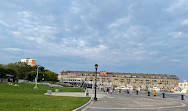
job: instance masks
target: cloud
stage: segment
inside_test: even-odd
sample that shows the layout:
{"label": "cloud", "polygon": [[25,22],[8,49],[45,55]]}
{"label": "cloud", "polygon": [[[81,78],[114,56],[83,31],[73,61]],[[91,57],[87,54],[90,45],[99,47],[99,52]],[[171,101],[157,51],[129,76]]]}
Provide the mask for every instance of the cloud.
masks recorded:
{"label": "cloud", "polygon": [[187,9],[188,2],[185,0],[175,0],[175,2],[166,9],[166,11],[171,12],[177,12],[177,11],[186,9],[187,11],[188,7]]}
{"label": "cloud", "polygon": [[170,33],[169,34],[169,35],[175,38],[179,38],[183,36],[183,32],[172,32]]}
{"label": "cloud", "polygon": [[[49,16],[39,16],[29,11],[20,11],[22,12],[18,12],[18,18],[21,18],[16,22],[18,23],[13,24],[16,30],[12,31],[11,31],[14,36],[20,38],[28,40],[32,40],[37,42],[39,43],[43,43],[47,42],[56,38],[54,35],[55,34],[57,29],[53,25],[45,23],[45,20],[51,19]],[[44,20],[42,19],[46,19]]]}
{"label": "cloud", "polygon": [[26,51],[26,50],[18,48],[5,48],[2,50],[8,51],[19,52]]}
{"label": "cloud", "polygon": [[173,59],[169,61],[176,63],[182,62],[178,59]]}
{"label": "cloud", "polygon": [[112,23],[109,25],[108,24],[108,28],[119,27],[120,25],[128,23],[130,20],[130,16],[124,18],[120,18],[116,20]]}
{"label": "cloud", "polygon": [[19,35],[21,33],[18,31],[13,31],[11,32],[15,35]]}
{"label": "cloud", "polygon": [[186,20],[183,20],[182,25],[188,25],[188,19],[184,19]]}
{"label": "cloud", "polygon": [[5,22],[0,20],[0,25],[7,27],[10,27],[10,25]]}
{"label": "cloud", "polygon": [[180,69],[187,65],[186,57],[188,48],[187,45],[187,32],[186,27],[188,23],[187,9],[188,3],[186,0],[172,0],[174,1],[166,0],[155,0],[147,1],[149,0],[135,1],[116,0],[102,1],[84,1],[80,0],[74,1],[51,1],[51,0],[43,2],[36,0],[31,0],[30,2],[22,1],[9,2],[10,3],[9,7],[5,7],[8,2],[4,1],[0,4],[0,47],[3,49],[0,56],[13,55],[18,57],[29,56],[33,56],[33,58],[38,58],[43,59],[47,66],[52,67],[47,63],[46,59],[52,59],[57,65],[61,66],[59,60],[66,61],[65,65],[70,63],[69,68],[75,67],[79,67],[78,63],[84,63],[87,69],[91,63],[98,63],[103,65],[105,69],[110,69],[110,67],[116,67],[118,71],[123,70],[128,67],[126,70],[131,71],[150,71],[155,70],[156,66],[160,66],[157,68],[162,72],[171,69],[171,64],[175,66],[174,62],[181,61]]}

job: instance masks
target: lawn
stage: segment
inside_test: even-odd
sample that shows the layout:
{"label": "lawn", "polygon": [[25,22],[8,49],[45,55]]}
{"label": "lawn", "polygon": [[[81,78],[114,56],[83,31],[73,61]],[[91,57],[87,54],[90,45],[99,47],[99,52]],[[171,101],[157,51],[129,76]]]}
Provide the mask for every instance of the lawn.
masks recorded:
{"label": "lawn", "polygon": [[[90,98],[88,97],[68,97],[52,96],[44,95],[45,92],[50,89],[49,86],[45,85],[38,85],[38,88],[40,89],[33,89],[34,85],[35,84],[19,84],[19,86],[13,86],[9,85],[6,83],[0,83],[0,111],[70,111],[88,102]],[[78,88],[60,88],[59,87],[60,91],[71,92],[83,92],[83,90]],[[55,89],[56,88],[51,89],[54,91]]]}

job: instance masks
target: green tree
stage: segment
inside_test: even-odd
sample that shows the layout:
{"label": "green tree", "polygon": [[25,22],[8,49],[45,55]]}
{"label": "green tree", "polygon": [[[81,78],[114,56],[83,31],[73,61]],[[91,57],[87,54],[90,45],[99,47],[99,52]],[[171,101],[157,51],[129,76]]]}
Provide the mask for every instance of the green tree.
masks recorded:
{"label": "green tree", "polygon": [[17,73],[14,69],[8,68],[6,68],[7,72],[7,74],[9,74],[13,76],[13,81],[17,80],[16,79],[16,75]]}
{"label": "green tree", "polygon": [[0,66],[0,79],[1,81],[0,82],[2,82],[2,79],[6,77],[5,76],[7,72],[6,68],[2,66]]}
{"label": "green tree", "polygon": [[[39,71],[44,72],[45,72],[45,67],[41,66],[39,67]],[[38,65],[34,65],[32,68],[33,71],[37,71]]]}
{"label": "green tree", "polygon": [[46,74],[46,72],[39,72],[38,79],[38,81],[49,81],[50,79],[49,80],[49,76],[50,75]]}
{"label": "green tree", "polygon": [[[38,81],[49,81],[50,79],[49,80],[49,76],[50,75],[46,74],[46,72],[40,72],[42,71],[38,72]],[[26,74],[26,79],[30,81],[34,81],[35,77],[36,79],[37,71],[31,71]]]}
{"label": "green tree", "polygon": [[48,74],[49,78],[49,81],[57,81],[56,73],[55,73],[51,71],[47,71],[46,74]]}
{"label": "green tree", "polygon": [[27,72],[26,77],[26,79],[30,81],[34,81],[34,80],[36,76],[37,71],[29,71],[31,72]]}
{"label": "green tree", "polygon": [[16,75],[17,79],[25,79],[26,75],[26,73],[31,71],[32,69],[32,67],[31,66],[26,64],[27,63],[17,62],[15,63],[10,63],[6,66],[9,68],[13,69],[17,72]]}

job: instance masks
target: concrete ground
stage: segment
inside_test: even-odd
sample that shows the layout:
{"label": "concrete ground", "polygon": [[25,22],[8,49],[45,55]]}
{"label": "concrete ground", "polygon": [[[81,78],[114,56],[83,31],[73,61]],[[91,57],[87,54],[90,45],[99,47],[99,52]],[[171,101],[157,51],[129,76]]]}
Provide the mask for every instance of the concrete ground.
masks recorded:
{"label": "concrete ground", "polygon": [[[86,92],[57,92],[59,93],[54,92],[48,93],[48,92],[43,94],[47,95],[58,96],[66,96],[79,97],[87,97],[85,93]],[[97,94],[98,98],[103,98],[107,96],[109,95],[105,95],[107,94],[103,92],[99,92],[98,90]],[[92,89],[88,89],[88,93],[89,93],[88,97],[94,97],[94,91]]]}
{"label": "concrete ground", "polygon": [[117,93],[115,94],[106,96],[103,98],[98,98],[98,101],[95,102],[86,110],[91,111],[128,111],[165,111],[188,111],[188,101],[182,100],[169,99],[165,99],[158,97],[157,98],[151,97],[144,97],[137,95],[133,95],[122,93]]}

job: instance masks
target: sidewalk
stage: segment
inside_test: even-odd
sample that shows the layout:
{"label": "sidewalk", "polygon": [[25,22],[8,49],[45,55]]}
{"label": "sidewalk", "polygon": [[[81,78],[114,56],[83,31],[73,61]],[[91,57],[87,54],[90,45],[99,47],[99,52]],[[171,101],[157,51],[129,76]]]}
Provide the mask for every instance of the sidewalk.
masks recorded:
{"label": "sidewalk", "polygon": [[[51,92],[51,94],[47,93],[44,94],[46,95],[59,96],[66,96],[79,97],[86,97],[85,92],[61,92],[55,93],[57,92]],[[97,98],[103,98],[107,96],[104,92],[99,92],[98,90],[97,94]],[[89,90],[89,96],[87,97],[94,97],[94,94],[92,90]]]}
{"label": "sidewalk", "polygon": [[158,110],[167,111],[188,111],[188,101],[180,100],[168,99],[156,98],[152,98],[144,97],[133,95],[123,95],[116,93],[118,94],[114,94],[111,96],[107,96],[103,98],[99,98],[98,101],[97,101],[89,107],[88,111],[112,111],[116,110],[121,111],[136,111],[134,110],[141,111],[146,111],[144,110],[151,111],[160,111]]}

